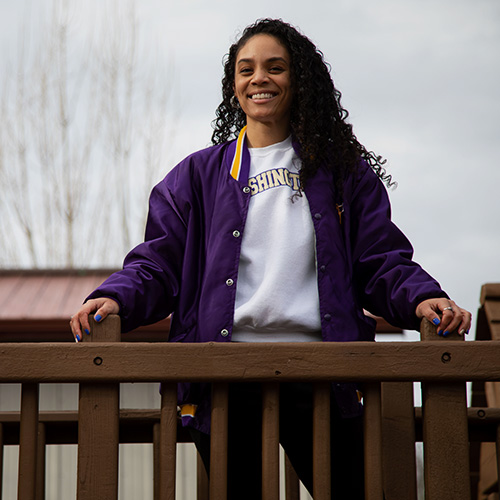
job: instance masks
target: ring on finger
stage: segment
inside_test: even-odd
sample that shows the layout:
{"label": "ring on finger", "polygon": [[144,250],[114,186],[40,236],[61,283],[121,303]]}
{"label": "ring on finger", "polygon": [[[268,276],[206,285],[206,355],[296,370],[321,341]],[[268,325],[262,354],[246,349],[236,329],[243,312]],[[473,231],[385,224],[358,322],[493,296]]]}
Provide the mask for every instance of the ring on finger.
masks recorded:
{"label": "ring on finger", "polygon": [[453,307],[450,306],[445,308],[444,307],[443,312],[447,310],[453,311]]}

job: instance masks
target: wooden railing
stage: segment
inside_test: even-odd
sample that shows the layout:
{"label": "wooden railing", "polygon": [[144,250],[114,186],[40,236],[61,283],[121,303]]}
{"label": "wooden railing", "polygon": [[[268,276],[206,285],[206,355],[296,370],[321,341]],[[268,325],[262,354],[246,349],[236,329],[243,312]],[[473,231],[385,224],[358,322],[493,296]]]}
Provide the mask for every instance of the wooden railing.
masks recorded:
{"label": "wooden railing", "polygon": [[[500,381],[500,341],[465,342],[456,334],[444,339],[435,335],[434,327],[428,321],[422,324],[422,342],[266,344],[234,344],[120,343],[119,317],[110,317],[101,324],[92,324],[92,334],[82,345],[58,343],[0,343],[0,383],[22,383],[21,413],[0,415],[0,445],[13,441],[17,421],[20,448],[18,498],[23,500],[43,498],[44,436],[58,418],[73,426],[73,431],[60,431],[75,436],[76,415],[38,413],[38,383],[79,383],[77,500],[116,499],[118,487],[118,451],[120,428],[136,418],[142,426],[150,425],[155,446],[155,499],[175,499],[175,464],[178,429],[176,394],[178,381],[205,381],[213,384],[211,463],[209,485],[210,500],[224,500],[227,496],[227,382],[261,382],[266,400],[262,431],[269,437],[263,441],[263,499],[279,499],[278,422],[279,382],[308,381],[315,385],[314,454],[314,500],[330,499],[329,462],[329,397],[328,381],[355,381],[363,384],[365,416],[365,479],[367,500],[386,500],[417,499],[415,441],[422,439],[424,446],[425,500],[469,500],[471,496],[469,444],[474,439],[497,442],[497,460],[500,465],[500,410],[496,408],[466,408],[465,381]],[[119,409],[119,382],[163,382],[160,412],[127,414]],[[421,413],[413,404],[413,381],[423,382]],[[296,489],[291,486],[287,499],[298,498]]]}

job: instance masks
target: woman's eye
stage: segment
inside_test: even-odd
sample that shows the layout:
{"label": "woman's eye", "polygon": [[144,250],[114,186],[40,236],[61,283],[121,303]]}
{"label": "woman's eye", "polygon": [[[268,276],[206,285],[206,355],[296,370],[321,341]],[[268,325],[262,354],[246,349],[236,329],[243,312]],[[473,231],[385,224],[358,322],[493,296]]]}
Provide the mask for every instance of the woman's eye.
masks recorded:
{"label": "woman's eye", "polygon": [[252,72],[251,68],[242,68],[240,71],[241,74],[248,74]]}
{"label": "woman's eye", "polygon": [[284,71],[282,67],[279,67],[278,66],[270,68],[270,71],[276,73]]}

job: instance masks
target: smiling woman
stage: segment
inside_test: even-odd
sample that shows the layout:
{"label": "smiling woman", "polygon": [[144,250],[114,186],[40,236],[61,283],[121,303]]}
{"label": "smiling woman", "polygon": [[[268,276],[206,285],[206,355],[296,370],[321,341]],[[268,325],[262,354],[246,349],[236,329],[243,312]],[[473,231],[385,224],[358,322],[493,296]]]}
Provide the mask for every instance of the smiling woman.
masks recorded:
{"label": "smiling woman", "polygon": [[249,147],[263,147],[280,142],[287,138],[290,132],[290,114],[292,99],[292,87],[290,73],[290,57],[286,48],[273,36],[264,35],[257,35],[248,41],[239,52],[236,64],[234,90],[235,96],[246,116],[247,122],[247,138]]}
{"label": "smiling woman", "polygon": [[[154,322],[173,312],[169,342],[251,342],[374,341],[375,320],[364,314],[365,309],[399,327],[418,330],[422,316],[435,323],[438,335],[463,334],[470,328],[471,314],[453,302],[434,279],[412,260],[412,245],[390,219],[390,206],[383,181],[390,182],[380,159],[357,141],[320,50],[296,29],[280,20],[264,19],[245,29],[239,40],[229,48],[222,84],[223,99],[216,112],[212,147],[194,153],[174,168],[152,192],[145,242],[129,252],[122,271],[115,273],[91,294],[70,322],[76,339],[89,332],[88,314],[94,313],[98,322],[114,311],[120,314],[124,331]],[[228,498],[261,499],[261,391],[259,386],[234,383],[229,388]],[[356,384],[332,383],[331,388],[331,487],[337,498],[364,499],[361,405],[358,400]],[[280,441],[306,488],[312,490],[312,387],[307,383],[293,383],[280,386]],[[190,406],[182,421],[190,431],[208,469],[210,452],[210,387],[202,384],[179,384],[179,406]]]}

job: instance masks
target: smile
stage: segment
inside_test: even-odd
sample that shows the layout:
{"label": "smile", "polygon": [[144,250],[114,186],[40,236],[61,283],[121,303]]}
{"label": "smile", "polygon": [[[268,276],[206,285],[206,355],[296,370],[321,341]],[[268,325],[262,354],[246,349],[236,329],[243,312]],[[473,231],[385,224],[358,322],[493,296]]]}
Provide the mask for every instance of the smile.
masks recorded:
{"label": "smile", "polygon": [[269,93],[257,93],[250,96],[248,97],[253,100],[260,99],[268,99],[272,98],[277,94]]}

